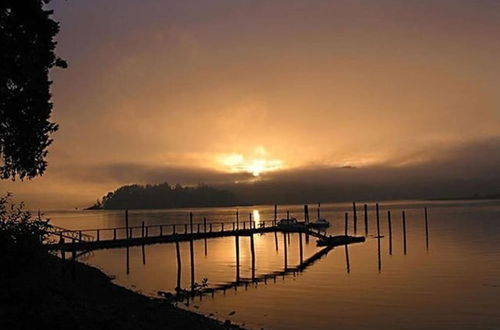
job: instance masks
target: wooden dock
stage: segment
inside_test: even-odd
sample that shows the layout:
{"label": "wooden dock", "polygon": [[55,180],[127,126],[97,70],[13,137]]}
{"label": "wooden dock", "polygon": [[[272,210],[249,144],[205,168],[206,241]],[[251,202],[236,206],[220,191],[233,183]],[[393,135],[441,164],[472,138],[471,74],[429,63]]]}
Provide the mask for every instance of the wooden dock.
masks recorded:
{"label": "wooden dock", "polygon": [[[274,232],[303,233],[321,239],[329,238],[318,231],[312,231],[313,225],[306,222],[298,226],[281,226],[274,220],[256,222],[252,221],[208,223],[205,218],[202,223],[191,223],[162,225],[146,225],[131,227],[127,226],[123,227],[77,230],[68,230],[58,227],[50,233],[56,238],[46,245],[49,250],[74,251],[89,251],[101,249],[118,248],[164,243],[172,243],[186,241],[191,241],[233,236],[251,236],[255,234],[260,234]],[[337,236],[337,239],[333,245],[343,245],[358,242],[365,237]]]}

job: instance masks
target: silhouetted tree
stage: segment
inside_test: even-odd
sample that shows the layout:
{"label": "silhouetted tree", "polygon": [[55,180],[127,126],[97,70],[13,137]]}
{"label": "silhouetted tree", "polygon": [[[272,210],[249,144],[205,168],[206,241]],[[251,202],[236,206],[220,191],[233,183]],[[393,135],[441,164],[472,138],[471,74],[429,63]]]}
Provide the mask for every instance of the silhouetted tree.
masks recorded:
{"label": "silhouetted tree", "polygon": [[67,67],[66,62],[56,56],[54,52],[56,43],[53,39],[59,30],[59,24],[51,19],[52,11],[43,8],[51,0],[1,0],[0,5],[0,155],[1,159],[0,168],[0,177],[4,179],[11,178],[32,178],[38,175],[42,175],[47,165],[46,159],[47,149],[53,140],[49,136],[58,129],[57,124],[50,121],[50,117],[52,109],[51,96],[49,89],[51,82],[48,78],[49,70],[55,66],[63,68]]}

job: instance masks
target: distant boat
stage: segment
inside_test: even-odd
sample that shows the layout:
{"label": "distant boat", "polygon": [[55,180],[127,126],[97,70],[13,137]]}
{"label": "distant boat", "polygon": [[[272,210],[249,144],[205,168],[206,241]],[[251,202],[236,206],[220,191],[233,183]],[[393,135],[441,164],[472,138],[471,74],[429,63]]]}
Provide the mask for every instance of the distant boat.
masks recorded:
{"label": "distant boat", "polygon": [[304,222],[298,222],[296,218],[290,218],[286,219],[282,219],[278,221],[277,226],[280,228],[284,229],[299,228],[303,228],[304,226]]}
{"label": "distant boat", "polygon": [[323,218],[320,218],[315,221],[310,223],[309,225],[314,228],[328,228],[330,225],[329,221]]}
{"label": "distant boat", "polygon": [[309,223],[309,226],[313,228],[328,228],[330,225],[329,221],[324,218],[321,218],[320,213],[321,204],[319,203],[318,202],[317,215],[317,220]]}

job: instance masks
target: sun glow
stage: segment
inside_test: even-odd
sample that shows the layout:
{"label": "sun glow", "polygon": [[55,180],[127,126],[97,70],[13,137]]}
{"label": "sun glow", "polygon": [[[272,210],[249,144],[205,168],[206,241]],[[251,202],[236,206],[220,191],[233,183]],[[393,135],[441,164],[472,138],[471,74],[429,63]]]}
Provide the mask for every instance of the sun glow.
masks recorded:
{"label": "sun glow", "polygon": [[260,146],[255,149],[254,157],[246,157],[242,154],[238,153],[227,154],[220,157],[220,161],[229,171],[234,172],[245,172],[250,173],[256,177],[260,176],[264,172],[274,171],[282,168],[282,161],[274,159],[266,159],[266,150]]}

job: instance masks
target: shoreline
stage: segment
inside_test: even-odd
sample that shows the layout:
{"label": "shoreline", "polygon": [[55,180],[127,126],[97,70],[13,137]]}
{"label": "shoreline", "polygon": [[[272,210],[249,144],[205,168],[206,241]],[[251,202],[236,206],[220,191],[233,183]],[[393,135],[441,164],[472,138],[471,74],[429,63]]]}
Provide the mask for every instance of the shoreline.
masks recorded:
{"label": "shoreline", "polygon": [[72,263],[52,255],[46,254],[28,262],[27,269],[14,269],[1,280],[0,307],[0,328],[9,329],[27,329],[40,328],[65,329],[69,327],[76,329],[215,329],[243,329],[227,321],[223,322],[210,317],[180,308],[161,298],[152,298],[113,283],[112,278],[97,268],[78,262]]}

